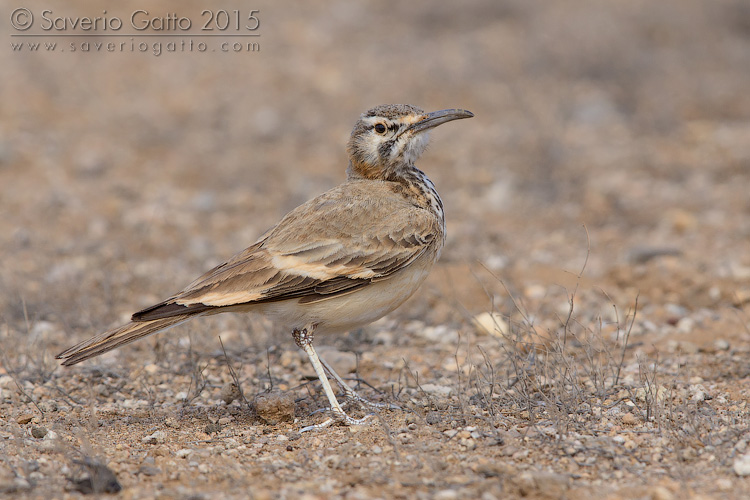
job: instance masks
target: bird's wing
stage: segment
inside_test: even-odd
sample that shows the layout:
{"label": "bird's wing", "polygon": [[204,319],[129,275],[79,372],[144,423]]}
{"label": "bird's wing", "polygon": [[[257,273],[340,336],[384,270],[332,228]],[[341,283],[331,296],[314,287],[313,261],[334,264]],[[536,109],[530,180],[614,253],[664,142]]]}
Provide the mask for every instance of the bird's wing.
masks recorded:
{"label": "bird's wing", "polygon": [[181,292],[162,303],[136,313],[132,318],[137,321],[151,320],[193,312],[198,313],[214,308],[297,298],[304,302],[311,302],[350,292],[376,281],[384,280],[422,255],[434,239],[441,236],[440,221],[429,211],[409,204],[404,198],[388,188],[386,183],[374,187],[383,189],[382,196],[373,194],[371,182],[367,187],[348,182],[296,208],[254,245],[203,275]]}

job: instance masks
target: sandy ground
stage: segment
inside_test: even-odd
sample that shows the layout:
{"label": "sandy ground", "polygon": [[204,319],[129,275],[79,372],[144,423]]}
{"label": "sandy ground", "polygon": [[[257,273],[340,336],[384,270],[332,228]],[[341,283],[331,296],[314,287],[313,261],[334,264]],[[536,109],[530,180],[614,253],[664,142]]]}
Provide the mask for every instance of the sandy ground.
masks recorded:
{"label": "sandy ground", "polygon": [[[747,498],[750,493],[750,408],[750,8],[744,0],[586,1],[515,1],[331,3],[256,2],[259,37],[238,39],[256,50],[221,52],[233,29],[196,38],[211,6],[196,2],[119,2],[104,15],[99,4],[82,0],[55,7],[31,0],[20,5],[2,2],[0,154],[0,494],[22,498],[67,498],[119,490],[121,498],[476,498]],[[437,129],[419,166],[434,180],[446,205],[449,236],[441,261],[417,296],[387,318],[346,336],[319,339],[320,351],[365,397],[402,407],[378,412],[367,426],[336,427],[300,434],[299,428],[322,421],[325,399],[309,365],[288,336],[262,318],[230,316],[202,319],[72,368],[60,368],[53,355],[180,289],[200,273],[247,246],[291,208],[342,181],[347,160],[343,146],[359,113],[379,103],[406,102],[430,109],[469,108],[477,117]],[[130,34],[129,16],[140,8],[163,20],[172,12],[193,21],[189,34],[172,38],[49,37],[53,33],[83,33],[43,28],[46,17],[119,16]],[[26,7],[37,24],[22,32],[10,26],[11,12]],[[56,49],[31,51],[19,33],[43,33],[36,41],[57,43]],[[247,17],[249,5],[227,5]],[[114,50],[95,49],[114,40]]]}

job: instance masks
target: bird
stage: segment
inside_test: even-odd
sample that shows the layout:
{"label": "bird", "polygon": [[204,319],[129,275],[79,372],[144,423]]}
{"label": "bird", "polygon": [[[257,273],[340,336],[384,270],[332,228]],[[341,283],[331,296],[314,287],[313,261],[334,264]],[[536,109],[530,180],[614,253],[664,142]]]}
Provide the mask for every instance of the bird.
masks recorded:
{"label": "bird", "polygon": [[347,143],[348,163],[345,182],[293,209],[249,247],[202,275],[182,290],[161,302],[134,313],[130,322],[83,341],[57,355],[64,366],[70,366],[182,323],[196,317],[226,312],[261,313],[290,330],[296,345],[307,354],[329,402],[329,417],[323,422],[301,430],[319,429],[334,423],[349,425],[361,424],[368,418],[354,419],[344,411],[332,388],[326,372],[337,382],[347,399],[374,406],[383,406],[360,397],[317,353],[313,346],[315,335],[342,333],[370,323],[395,310],[419,288],[438,259],[445,242],[446,233],[443,203],[433,183],[415,164],[428,145],[430,131],[441,124],[475,116],[471,112],[461,109],[445,109],[429,113],[416,106],[404,104],[388,104],[372,107],[358,118]]}

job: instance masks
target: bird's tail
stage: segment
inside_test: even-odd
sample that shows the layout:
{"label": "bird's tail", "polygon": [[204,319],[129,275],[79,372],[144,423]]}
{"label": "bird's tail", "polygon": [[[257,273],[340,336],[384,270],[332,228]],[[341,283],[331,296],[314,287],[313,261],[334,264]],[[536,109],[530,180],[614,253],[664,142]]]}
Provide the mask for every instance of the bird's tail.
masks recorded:
{"label": "bird's tail", "polygon": [[194,317],[194,314],[185,314],[148,321],[135,321],[114,329],[107,331],[82,342],[62,352],[55,357],[58,359],[64,359],[62,365],[67,366],[73,365],[150,335],[174,326]]}

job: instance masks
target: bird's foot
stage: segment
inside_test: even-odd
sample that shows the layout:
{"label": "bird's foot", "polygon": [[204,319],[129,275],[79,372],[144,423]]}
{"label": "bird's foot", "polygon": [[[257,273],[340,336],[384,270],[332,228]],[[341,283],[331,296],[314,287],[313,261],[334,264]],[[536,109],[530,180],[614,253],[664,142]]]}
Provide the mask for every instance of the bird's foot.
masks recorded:
{"label": "bird's foot", "polygon": [[373,402],[361,396],[347,386],[343,389],[346,400],[345,404],[357,403],[371,409],[383,409],[402,410],[402,408],[396,404],[390,403]]}
{"label": "bird's foot", "polygon": [[366,415],[362,418],[358,419],[349,416],[343,412],[339,413],[339,412],[330,408],[325,408],[312,413],[317,413],[322,411],[331,412],[332,416],[320,423],[304,427],[300,429],[300,433],[322,429],[333,424],[339,424],[348,426],[357,425],[365,425],[370,423],[370,419],[375,415],[373,414]]}

